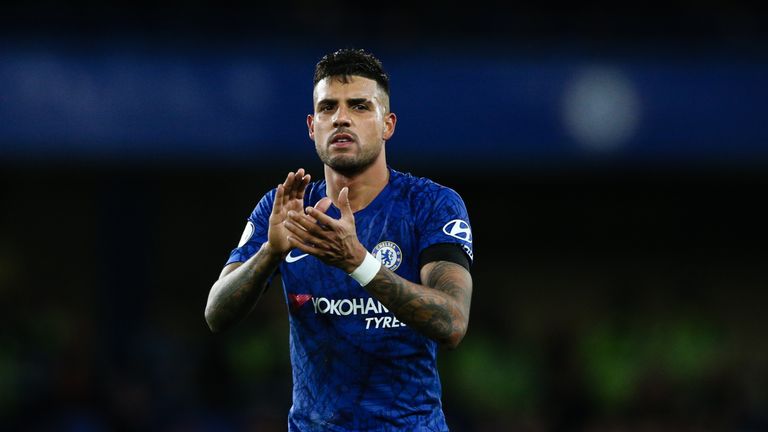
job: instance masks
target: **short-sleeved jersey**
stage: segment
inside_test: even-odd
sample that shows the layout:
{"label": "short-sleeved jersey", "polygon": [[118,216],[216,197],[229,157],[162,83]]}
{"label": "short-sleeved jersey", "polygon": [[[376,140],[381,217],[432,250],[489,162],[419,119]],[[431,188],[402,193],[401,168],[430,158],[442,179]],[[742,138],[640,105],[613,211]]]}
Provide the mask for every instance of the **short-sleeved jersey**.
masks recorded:
{"label": "short-sleeved jersey", "polygon": [[[288,419],[289,431],[410,430],[443,431],[447,428],[441,406],[441,387],[436,366],[436,343],[398,320],[389,310],[342,270],[325,264],[314,257],[294,248],[279,266],[290,320],[290,352],[293,376],[293,403]],[[368,206],[354,214],[359,241],[385,266],[407,280],[420,283],[419,253],[432,244],[457,243],[472,261],[473,255],[471,230],[465,205],[457,193],[428,179],[416,177],[390,169],[389,183]],[[228,263],[245,261],[257,251],[267,238],[268,220],[275,194],[274,188],[262,198],[249,218],[240,246],[232,251]],[[304,195],[305,206],[312,206],[327,194],[325,180],[309,184]],[[336,219],[340,218],[340,210],[332,205],[326,213]]]}

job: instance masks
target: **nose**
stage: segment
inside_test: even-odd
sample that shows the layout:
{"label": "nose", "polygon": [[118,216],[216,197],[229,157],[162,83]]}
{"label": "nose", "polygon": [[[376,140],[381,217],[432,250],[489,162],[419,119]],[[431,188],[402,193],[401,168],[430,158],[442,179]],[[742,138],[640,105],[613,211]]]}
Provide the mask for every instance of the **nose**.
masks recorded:
{"label": "nose", "polygon": [[342,106],[339,106],[335,113],[333,117],[333,127],[338,128],[343,126],[346,127],[350,127],[350,120],[349,113],[346,107]]}

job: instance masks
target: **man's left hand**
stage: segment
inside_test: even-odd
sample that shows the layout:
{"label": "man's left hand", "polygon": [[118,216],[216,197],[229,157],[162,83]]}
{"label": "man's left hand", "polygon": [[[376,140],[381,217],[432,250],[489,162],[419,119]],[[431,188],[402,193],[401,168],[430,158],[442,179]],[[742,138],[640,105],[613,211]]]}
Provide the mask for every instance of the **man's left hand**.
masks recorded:
{"label": "man's left hand", "polygon": [[315,207],[307,207],[306,214],[294,211],[288,212],[288,217],[284,223],[290,233],[288,239],[292,246],[348,273],[352,273],[363,261],[367,252],[365,248],[359,241],[357,237],[354,215],[349,200],[349,187],[344,187],[340,192],[337,200],[341,214],[340,220],[334,219],[324,213],[330,205],[330,198],[324,198],[317,203]]}

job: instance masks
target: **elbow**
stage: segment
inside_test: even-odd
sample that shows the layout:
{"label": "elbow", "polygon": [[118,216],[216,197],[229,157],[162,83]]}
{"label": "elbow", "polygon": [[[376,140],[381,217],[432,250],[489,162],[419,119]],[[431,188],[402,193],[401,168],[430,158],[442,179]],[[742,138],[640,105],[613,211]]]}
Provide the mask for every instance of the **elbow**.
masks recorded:
{"label": "elbow", "polygon": [[465,323],[456,329],[444,339],[441,341],[441,345],[449,350],[453,350],[457,348],[463,339],[466,333],[467,327]]}
{"label": "elbow", "polygon": [[221,324],[219,319],[217,317],[214,308],[207,306],[205,310],[205,319],[207,324],[209,328],[212,333],[218,333],[225,329]]}
{"label": "elbow", "polygon": [[205,320],[208,327],[212,333],[218,333],[227,329],[230,325],[225,306],[221,304],[221,302],[217,301],[217,297],[213,295],[216,285],[214,285],[205,306],[204,315]]}
{"label": "elbow", "polygon": [[443,346],[449,350],[455,350],[463,339],[464,335],[464,333],[460,333],[462,334],[456,334],[452,335],[444,342]]}

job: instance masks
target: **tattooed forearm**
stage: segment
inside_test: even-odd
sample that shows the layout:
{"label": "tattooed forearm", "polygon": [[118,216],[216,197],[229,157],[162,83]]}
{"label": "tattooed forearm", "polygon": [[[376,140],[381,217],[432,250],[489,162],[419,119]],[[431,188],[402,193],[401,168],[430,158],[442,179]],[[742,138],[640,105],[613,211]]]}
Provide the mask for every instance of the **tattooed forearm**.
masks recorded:
{"label": "tattooed forearm", "polygon": [[463,337],[467,328],[472,286],[471,276],[463,267],[447,262],[428,263],[421,273],[426,286],[410,282],[383,267],[366,289],[394,313],[398,319],[425,335],[450,348],[456,347]]}
{"label": "tattooed forearm", "polygon": [[251,311],[266,288],[268,278],[276,269],[280,261],[280,257],[273,254],[267,246],[263,246],[258,252],[247,261],[229,273],[222,276],[215,282],[210,291],[205,311],[205,317],[210,329],[215,332],[227,329],[241,320]]}

